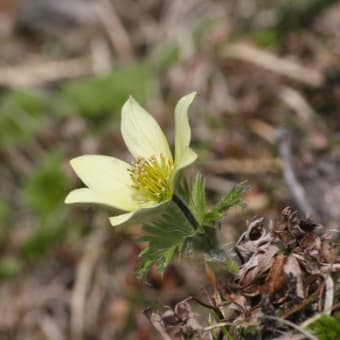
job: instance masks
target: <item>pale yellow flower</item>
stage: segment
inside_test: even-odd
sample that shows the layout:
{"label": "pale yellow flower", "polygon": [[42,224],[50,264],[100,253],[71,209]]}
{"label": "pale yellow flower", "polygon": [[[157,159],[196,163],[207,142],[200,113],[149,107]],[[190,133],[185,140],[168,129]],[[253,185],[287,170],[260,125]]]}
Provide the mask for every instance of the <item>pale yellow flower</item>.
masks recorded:
{"label": "pale yellow flower", "polygon": [[191,131],[188,118],[188,109],[196,94],[192,93],[181,98],[175,107],[175,157],[173,158],[169,145],[163,132],[154,118],[147,112],[131,97],[127,100],[122,109],[121,126],[122,135],[126,145],[135,160],[133,165],[113,157],[101,155],[84,155],[71,160],[71,165],[78,176],[87,187],[71,191],[65,199],[65,203],[90,203],[107,205],[126,213],[111,217],[110,221],[113,226],[125,224],[133,219],[150,212],[172,199],[177,172],[194,162],[197,157],[196,153],[189,147],[191,136]]}

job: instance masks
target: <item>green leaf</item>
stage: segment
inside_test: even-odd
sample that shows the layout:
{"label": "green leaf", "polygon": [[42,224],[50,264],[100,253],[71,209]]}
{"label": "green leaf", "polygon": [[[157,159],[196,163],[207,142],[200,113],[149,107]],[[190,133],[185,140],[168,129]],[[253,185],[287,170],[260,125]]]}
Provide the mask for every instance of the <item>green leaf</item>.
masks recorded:
{"label": "green leaf", "polygon": [[340,338],[340,319],[338,318],[326,315],[323,315],[309,326],[308,328],[316,335],[319,340],[336,340]]}
{"label": "green leaf", "polygon": [[186,219],[182,213],[175,204],[170,204],[167,212],[162,215],[158,221],[143,227],[146,234],[140,241],[144,241],[149,242],[149,246],[140,253],[139,258],[139,263],[137,269],[137,273],[139,277],[143,277],[149,270],[153,264],[156,264],[159,272],[163,274],[166,268],[175,256],[184,253],[188,239],[194,236],[195,231],[191,225]]}
{"label": "green leaf", "polygon": [[213,226],[216,222],[220,220],[224,217],[227,210],[234,206],[243,206],[244,202],[244,195],[247,191],[247,187],[243,184],[239,184],[232,189],[224,196],[222,198],[211,211],[206,214],[204,220],[205,225]]}
{"label": "green leaf", "polygon": [[187,179],[184,175],[183,172],[181,172],[177,175],[178,177],[176,180],[176,186],[175,190],[176,194],[180,196],[185,203],[189,204],[190,197],[191,193],[190,192],[190,188],[189,183]]}
{"label": "green leaf", "polygon": [[207,208],[206,199],[205,185],[205,181],[203,177],[200,173],[198,173],[195,178],[192,187],[191,194],[189,202],[189,207],[191,211],[194,215],[199,225],[202,225],[204,221],[206,213]]}

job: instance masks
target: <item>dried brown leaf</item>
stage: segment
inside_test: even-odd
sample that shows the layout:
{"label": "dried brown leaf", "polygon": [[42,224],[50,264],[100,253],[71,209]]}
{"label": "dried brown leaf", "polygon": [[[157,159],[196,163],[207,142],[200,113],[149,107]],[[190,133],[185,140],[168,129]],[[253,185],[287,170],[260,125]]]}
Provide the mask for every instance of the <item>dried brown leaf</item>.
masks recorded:
{"label": "dried brown leaf", "polygon": [[273,264],[275,257],[279,251],[278,247],[274,245],[270,245],[267,249],[259,251],[252,256],[247,263],[244,264],[238,273],[237,280],[240,285],[244,287],[248,285],[261,278],[263,274],[269,271]]}
{"label": "dried brown leaf", "polygon": [[266,289],[267,293],[270,297],[283,288],[286,282],[284,272],[285,260],[285,256],[282,254],[278,254],[275,258],[275,259],[269,273],[266,283]]}

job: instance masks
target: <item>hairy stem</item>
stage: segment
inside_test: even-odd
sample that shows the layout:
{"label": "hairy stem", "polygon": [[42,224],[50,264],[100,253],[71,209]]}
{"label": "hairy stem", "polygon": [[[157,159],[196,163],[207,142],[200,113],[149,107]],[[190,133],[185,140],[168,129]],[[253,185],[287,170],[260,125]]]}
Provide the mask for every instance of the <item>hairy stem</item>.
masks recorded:
{"label": "hairy stem", "polygon": [[199,227],[199,224],[194,216],[184,201],[178,196],[174,194],[172,198],[172,201],[176,204],[193,227],[196,231]]}

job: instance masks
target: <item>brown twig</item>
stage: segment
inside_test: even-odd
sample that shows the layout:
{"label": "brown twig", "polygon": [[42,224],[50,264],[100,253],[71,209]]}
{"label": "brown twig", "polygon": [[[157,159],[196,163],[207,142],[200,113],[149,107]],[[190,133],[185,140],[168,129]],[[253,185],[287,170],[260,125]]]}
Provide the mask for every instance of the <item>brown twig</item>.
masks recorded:
{"label": "brown twig", "polygon": [[275,128],[266,122],[263,121],[258,119],[251,119],[253,120],[249,120],[248,125],[249,129],[254,133],[271,144],[274,144],[276,140],[276,132]]}
{"label": "brown twig", "polygon": [[316,113],[301,93],[295,89],[291,87],[287,86],[282,86],[278,93],[279,98],[288,106],[293,110],[294,110],[303,123],[307,124],[307,126],[314,126],[318,123],[320,123],[320,119]]}
{"label": "brown twig", "polygon": [[255,64],[270,71],[314,87],[319,87],[323,85],[324,81],[324,77],[322,73],[316,70],[304,66],[294,61],[274,55],[268,52],[244,43],[234,43],[236,44],[229,45],[224,49],[223,54],[225,57],[238,59]]}

